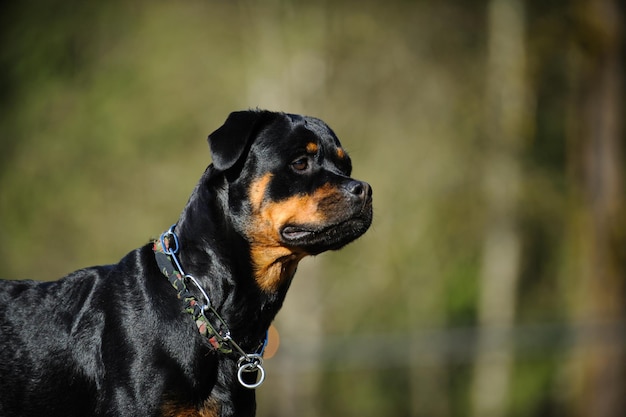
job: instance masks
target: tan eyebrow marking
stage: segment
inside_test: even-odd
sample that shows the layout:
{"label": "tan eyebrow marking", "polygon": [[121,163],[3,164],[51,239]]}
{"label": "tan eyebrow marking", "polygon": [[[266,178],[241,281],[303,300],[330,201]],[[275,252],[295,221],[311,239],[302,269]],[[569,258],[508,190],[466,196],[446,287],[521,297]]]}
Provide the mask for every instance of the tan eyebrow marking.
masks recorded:
{"label": "tan eyebrow marking", "polygon": [[306,146],[306,152],[310,154],[313,154],[317,152],[319,147],[318,146],[317,144],[313,142],[309,142]]}

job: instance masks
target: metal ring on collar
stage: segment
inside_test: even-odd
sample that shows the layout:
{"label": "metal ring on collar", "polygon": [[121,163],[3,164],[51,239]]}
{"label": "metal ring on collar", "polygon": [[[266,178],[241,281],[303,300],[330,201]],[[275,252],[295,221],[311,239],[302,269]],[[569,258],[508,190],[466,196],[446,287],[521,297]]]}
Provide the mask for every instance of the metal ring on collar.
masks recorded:
{"label": "metal ring on collar", "polygon": [[[161,244],[164,252],[169,255],[172,255],[178,252],[179,248],[179,244],[177,235],[173,232],[173,230],[176,225],[173,225],[169,230],[161,235]],[[168,245],[166,246],[164,241],[166,237],[170,238],[174,238],[173,239],[175,246],[174,250]],[[171,245],[171,240],[170,243]]]}
{"label": "metal ring on collar", "polygon": [[[260,363],[252,362],[250,363],[245,363],[239,366],[237,375],[240,384],[246,388],[250,389],[254,389],[262,385],[265,379],[265,373],[264,369]],[[258,370],[259,374],[257,381],[251,384],[247,383],[243,380],[243,373],[254,372]]]}

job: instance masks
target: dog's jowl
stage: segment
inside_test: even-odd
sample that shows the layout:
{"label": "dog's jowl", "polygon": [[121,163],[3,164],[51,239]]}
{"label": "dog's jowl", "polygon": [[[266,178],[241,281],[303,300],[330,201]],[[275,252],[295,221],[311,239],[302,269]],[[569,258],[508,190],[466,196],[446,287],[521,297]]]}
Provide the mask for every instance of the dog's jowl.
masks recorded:
{"label": "dog's jowl", "polygon": [[244,111],[232,113],[223,125],[208,137],[213,162],[205,171],[175,225],[153,233],[161,237],[133,251],[116,264],[82,269],[54,282],[0,281],[0,417],[32,416],[253,416],[255,412],[255,389],[266,375],[261,361],[268,328],[280,308],[301,258],[340,248],[364,234],[372,220],[372,190],[367,183],[351,178],[351,160],[332,130],[318,118],[264,111]]}

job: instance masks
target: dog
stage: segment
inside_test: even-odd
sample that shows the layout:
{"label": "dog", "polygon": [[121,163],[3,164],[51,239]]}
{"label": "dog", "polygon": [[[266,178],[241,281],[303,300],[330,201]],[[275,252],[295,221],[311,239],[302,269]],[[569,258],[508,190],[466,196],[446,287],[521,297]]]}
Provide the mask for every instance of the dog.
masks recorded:
{"label": "dog", "polygon": [[155,240],[127,254],[118,264],[80,269],[55,282],[0,281],[0,417],[35,416],[107,416],[220,417],[256,415],[255,389],[266,375],[261,362],[268,328],[282,305],[299,262],[303,257],[341,248],[364,234],[372,222],[372,190],[369,184],[351,178],[351,160],[333,131],[319,118],[259,110],[232,112],[223,125],[208,137],[212,159],[190,197],[177,223]]}

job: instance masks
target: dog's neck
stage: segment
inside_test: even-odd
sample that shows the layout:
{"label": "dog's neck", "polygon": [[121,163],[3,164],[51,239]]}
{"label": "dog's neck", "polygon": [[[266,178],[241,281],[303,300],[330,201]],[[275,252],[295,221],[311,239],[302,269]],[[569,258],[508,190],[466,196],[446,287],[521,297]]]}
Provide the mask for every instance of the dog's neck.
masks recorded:
{"label": "dog's neck", "polygon": [[265,293],[272,293],[278,291],[281,286],[285,285],[289,285],[296,271],[299,261],[306,255],[302,254],[290,253],[284,254],[280,251],[274,252],[263,246],[253,244],[250,249],[252,262],[254,267],[254,277],[257,284]]}
{"label": "dog's neck", "polygon": [[[253,257],[255,249],[241,234],[226,217],[228,213],[226,198],[214,189],[224,189],[209,183],[210,176],[206,176],[197,186],[181,215],[176,227],[180,244],[180,260],[187,273],[194,276],[209,295],[214,306],[228,323],[234,333],[263,335],[282,306],[287,290],[296,270],[297,265],[303,256],[292,255],[275,258],[276,253],[269,252],[263,257]],[[269,291],[259,284],[263,282],[278,282],[282,283]],[[249,343],[254,347],[258,342],[258,337],[251,336]],[[234,305],[228,309],[223,308],[230,303]]]}

